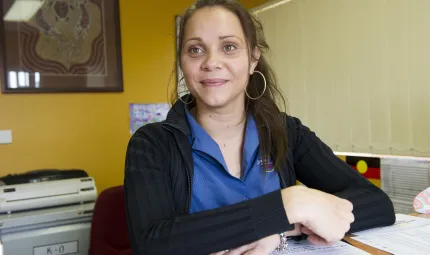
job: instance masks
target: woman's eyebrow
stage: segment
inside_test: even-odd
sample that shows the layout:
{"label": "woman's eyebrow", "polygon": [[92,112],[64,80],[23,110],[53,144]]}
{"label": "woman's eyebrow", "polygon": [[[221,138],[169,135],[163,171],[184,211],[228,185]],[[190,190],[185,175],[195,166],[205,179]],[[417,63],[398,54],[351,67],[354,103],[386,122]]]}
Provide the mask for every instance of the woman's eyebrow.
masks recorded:
{"label": "woman's eyebrow", "polygon": [[201,42],[202,40],[203,42],[202,38],[198,37],[194,37],[190,38],[184,41],[184,43],[188,42],[189,41],[196,40]]}
{"label": "woman's eyebrow", "polygon": [[[227,35],[223,36],[219,36],[219,39],[222,40],[229,38],[233,38],[232,37],[239,39],[243,44],[243,40],[239,37],[234,35]],[[192,37],[187,39],[183,42],[185,43],[189,41],[196,40],[201,42],[204,40],[200,37]]]}
{"label": "woman's eyebrow", "polygon": [[221,40],[229,38],[234,37],[238,39],[243,43],[243,41],[240,37],[233,35],[226,35],[224,36],[220,36],[219,39]]}

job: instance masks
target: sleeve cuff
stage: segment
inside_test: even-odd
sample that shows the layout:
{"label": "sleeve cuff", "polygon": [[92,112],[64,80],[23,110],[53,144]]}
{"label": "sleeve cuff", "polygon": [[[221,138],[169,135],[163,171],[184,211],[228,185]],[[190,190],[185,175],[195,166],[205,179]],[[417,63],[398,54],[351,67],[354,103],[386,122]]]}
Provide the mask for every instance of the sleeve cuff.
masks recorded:
{"label": "sleeve cuff", "polygon": [[285,211],[280,190],[278,190],[255,199],[250,201],[250,208],[251,212],[250,214],[252,223],[258,239],[266,237],[274,233],[280,233],[288,231],[294,230],[294,224],[290,224]]}

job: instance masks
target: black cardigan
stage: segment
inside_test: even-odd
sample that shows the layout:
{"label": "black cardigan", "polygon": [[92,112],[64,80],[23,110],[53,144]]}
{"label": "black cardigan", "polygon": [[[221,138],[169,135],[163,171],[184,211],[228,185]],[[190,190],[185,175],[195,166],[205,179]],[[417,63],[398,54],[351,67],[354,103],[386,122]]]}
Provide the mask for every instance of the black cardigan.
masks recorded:
{"label": "black cardigan", "polygon": [[[131,138],[128,145],[126,156],[124,184],[129,235],[134,255],[153,254],[207,254],[244,245],[270,235],[293,229],[288,221],[283,205],[280,191],[276,191],[251,200],[213,210],[192,214],[188,213],[190,204],[193,175],[193,163],[191,147],[187,136],[191,134],[185,117],[184,104],[178,101],[169,112],[165,121],[141,127]],[[287,116],[288,150],[285,167],[279,171],[280,181],[283,188],[295,185],[296,178],[308,187],[317,189],[347,199],[353,203],[355,220],[351,227],[350,232],[381,226],[391,225],[396,221],[392,203],[386,194],[363,177],[335,155],[330,149],[296,118]]]}

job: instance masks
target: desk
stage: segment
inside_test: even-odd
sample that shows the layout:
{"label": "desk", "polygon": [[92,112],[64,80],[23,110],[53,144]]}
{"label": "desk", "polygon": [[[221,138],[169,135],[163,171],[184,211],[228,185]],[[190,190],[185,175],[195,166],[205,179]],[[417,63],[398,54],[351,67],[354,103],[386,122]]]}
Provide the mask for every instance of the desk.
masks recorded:
{"label": "desk", "polygon": [[347,236],[343,239],[347,242],[353,246],[358,248],[371,254],[378,255],[391,255],[391,254],[373,247],[367,245],[355,240],[350,237],[352,236]]}
{"label": "desk", "polygon": [[[358,248],[371,254],[378,255],[391,255],[391,253],[386,253],[388,252],[383,251],[367,245],[357,241],[351,238],[352,235],[349,235],[344,238],[345,241]],[[430,219],[430,214],[425,214],[427,215],[417,213],[413,213],[409,215],[416,216]]]}

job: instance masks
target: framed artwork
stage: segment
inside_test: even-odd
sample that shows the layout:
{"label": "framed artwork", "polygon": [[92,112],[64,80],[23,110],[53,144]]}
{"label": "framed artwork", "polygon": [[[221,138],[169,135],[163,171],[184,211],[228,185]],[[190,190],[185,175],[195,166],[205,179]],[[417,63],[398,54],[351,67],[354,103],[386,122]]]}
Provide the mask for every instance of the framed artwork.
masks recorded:
{"label": "framed artwork", "polygon": [[182,71],[180,67],[180,60],[178,54],[177,54],[179,50],[180,45],[179,44],[179,37],[182,20],[182,17],[178,15],[178,16],[175,17],[176,37],[176,82],[178,89],[178,96],[182,96],[188,93],[188,90],[186,86],[185,82],[183,78],[184,76]]}
{"label": "framed artwork", "polygon": [[156,122],[160,122],[166,119],[168,112],[170,109],[170,105],[167,103],[145,104],[140,104],[132,103],[129,105],[130,117],[130,133],[132,134],[141,127],[147,124]]}
{"label": "framed artwork", "polygon": [[26,1],[2,0],[0,6],[0,58],[0,74],[3,93],[45,93],[86,92],[123,92],[122,65],[119,14],[119,0],[38,0]]}
{"label": "framed artwork", "polygon": [[176,81],[178,85],[179,80],[183,77],[182,71],[180,67],[180,60],[178,55],[179,47],[179,39],[180,29],[182,18],[181,16],[176,16],[175,18],[176,36],[176,50],[175,54],[176,58],[176,75],[177,73]]}

